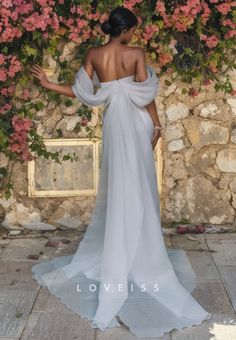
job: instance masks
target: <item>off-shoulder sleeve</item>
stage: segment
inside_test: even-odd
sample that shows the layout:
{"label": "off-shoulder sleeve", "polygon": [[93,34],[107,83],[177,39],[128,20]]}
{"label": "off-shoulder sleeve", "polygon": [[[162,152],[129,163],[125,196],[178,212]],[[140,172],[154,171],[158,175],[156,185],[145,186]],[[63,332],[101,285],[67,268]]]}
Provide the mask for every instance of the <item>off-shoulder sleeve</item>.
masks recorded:
{"label": "off-shoulder sleeve", "polygon": [[90,78],[85,70],[83,65],[82,65],[76,74],[74,83],[72,86],[72,90],[77,98],[83,103],[86,105],[91,106],[97,106],[103,104],[106,100],[106,96],[104,92],[98,92],[98,90],[95,94],[95,86],[99,86],[100,82],[95,71],[94,74],[93,79]]}
{"label": "off-shoulder sleeve", "polygon": [[142,107],[147,105],[153,101],[157,95],[158,94],[160,85],[159,84],[159,79],[156,75],[154,68],[149,65],[146,65],[146,70],[148,75],[146,80],[141,82],[129,82],[127,85],[127,92],[130,99],[137,105]]}
{"label": "off-shoulder sleeve", "polygon": [[[106,86],[101,88],[101,85],[97,76],[96,72],[94,72],[93,79],[91,79],[85,70],[83,65],[75,75],[75,81],[72,86],[72,90],[77,98],[83,103],[89,106],[97,106],[105,103],[111,99],[113,95],[115,90],[113,86]],[[132,80],[126,81],[125,82],[123,78],[122,84],[123,88],[132,102],[139,106],[145,106],[152,102],[158,92],[159,88],[159,80],[156,75],[155,70],[151,66],[147,65],[146,68],[148,75],[146,80],[141,82],[136,82]],[[95,86],[100,87],[95,94]],[[115,81],[111,84],[115,84]]]}

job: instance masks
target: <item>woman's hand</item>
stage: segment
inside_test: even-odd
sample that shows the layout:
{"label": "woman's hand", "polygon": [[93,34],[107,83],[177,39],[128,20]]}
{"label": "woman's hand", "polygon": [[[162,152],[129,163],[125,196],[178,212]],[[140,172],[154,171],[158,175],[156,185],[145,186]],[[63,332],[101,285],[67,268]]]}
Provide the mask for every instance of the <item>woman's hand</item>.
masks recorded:
{"label": "woman's hand", "polygon": [[158,141],[161,136],[161,131],[159,129],[155,129],[153,132],[152,141],[152,147],[154,151],[156,145]]}
{"label": "woman's hand", "polygon": [[46,89],[51,90],[60,94],[74,98],[76,97],[72,89],[72,86],[67,85],[63,85],[55,84],[52,82],[48,81],[47,77],[45,73],[40,66],[36,65],[33,65],[32,69],[32,73],[35,77],[39,79],[40,81],[41,86],[45,87]]}
{"label": "woman's hand", "polygon": [[51,82],[49,82],[45,73],[40,66],[36,65],[33,65],[32,70],[32,74],[41,81],[40,82],[40,83],[42,87],[47,87],[47,85]]}

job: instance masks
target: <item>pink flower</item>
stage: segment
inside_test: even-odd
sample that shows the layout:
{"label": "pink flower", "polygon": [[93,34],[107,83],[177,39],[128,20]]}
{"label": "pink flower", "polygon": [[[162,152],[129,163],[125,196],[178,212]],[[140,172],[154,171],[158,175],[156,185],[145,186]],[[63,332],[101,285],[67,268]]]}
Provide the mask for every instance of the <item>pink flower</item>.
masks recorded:
{"label": "pink flower", "polygon": [[196,224],[194,231],[194,233],[198,233],[196,234],[200,233],[204,233],[205,231],[205,226],[201,224],[197,225]]}
{"label": "pink flower", "polygon": [[22,160],[26,161],[30,161],[34,159],[34,158],[30,153],[28,150],[25,150],[22,155]]}
{"label": "pink flower", "polygon": [[77,14],[81,15],[81,16],[85,14],[83,9],[79,6],[77,6]]}
{"label": "pink flower", "polygon": [[217,9],[220,13],[225,15],[231,10],[231,6],[229,4],[225,3],[221,4],[216,6]]}
{"label": "pink flower", "polygon": [[5,82],[7,78],[7,73],[5,69],[4,68],[0,68],[0,81]]}
{"label": "pink flower", "polygon": [[8,94],[8,92],[7,88],[2,88],[0,91],[3,96],[7,96]]}
{"label": "pink flower", "polygon": [[2,54],[0,54],[0,65],[3,65],[5,62],[5,56]]}
{"label": "pink flower", "polygon": [[0,113],[3,114],[4,114],[9,111],[12,107],[12,104],[8,103],[5,103],[0,109]]}
{"label": "pink flower", "polygon": [[156,10],[156,12],[160,12],[160,14],[162,14],[166,12],[164,3],[160,0],[158,0],[156,4],[155,12]]}
{"label": "pink flower", "polygon": [[12,119],[12,124],[14,127],[15,131],[27,131],[31,128],[33,124],[32,120],[26,117],[23,118],[19,116],[15,115]]}
{"label": "pink flower", "polygon": [[23,126],[26,131],[29,131],[30,129],[33,125],[33,124],[32,120],[26,117],[24,118],[23,119]]}
{"label": "pink flower", "polygon": [[211,48],[215,47],[218,43],[219,41],[218,37],[217,37],[214,35],[213,35],[209,37],[207,35],[203,34],[200,35],[200,40],[202,40],[206,41],[206,45],[210,48]]}
{"label": "pink flower", "polygon": [[28,99],[30,96],[29,90],[28,89],[24,89],[23,92],[22,96],[24,99]]}
{"label": "pink flower", "polygon": [[76,6],[72,6],[70,9],[70,11],[73,15],[76,11]]}
{"label": "pink flower", "polygon": [[210,48],[212,48],[216,46],[218,44],[219,40],[215,35],[211,35],[213,36],[208,37],[206,41],[206,45]]}
{"label": "pink flower", "polygon": [[188,225],[179,225],[177,228],[177,233],[180,234],[184,234],[189,232],[189,230]]}
{"label": "pink flower", "polygon": [[204,80],[203,84],[206,86],[210,85],[212,82],[210,79],[205,79],[207,80]]}
{"label": "pink flower", "polygon": [[12,86],[9,86],[7,90],[8,90],[9,97],[10,95],[11,97],[14,93],[15,89],[15,85],[10,85]]}
{"label": "pink flower", "polygon": [[169,74],[173,72],[175,70],[171,67],[168,67],[166,71],[167,74]]}
{"label": "pink flower", "polygon": [[231,93],[232,96],[236,96],[236,90],[232,90]]}
{"label": "pink flower", "polygon": [[236,34],[236,30],[232,30],[228,31],[225,35],[225,38],[231,38],[235,36]]}
{"label": "pink flower", "polygon": [[207,21],[208,20],[211,13],[211,11],[207,4],[205,2],[201,2],[203,3],[200,5],[202,5],[203,13],[201,15],[201,22],[205,25]]}
{"label": "pink flower", "polygon": [[160,53],[159,57],[159,61],[161,65],[165,65],[169,63],[173,58],[171,54],[167,53]]}
{"label": "pink flower", "polygon": [[88,119],[85,117],[83,117],[80,122],[81,126],[87,126],[88,122]]}
{"label": "pink flower", "polygon": [[12,125],[14,129],[14,132],[10,134],[8,141],[9,141],[10,145],[10,150],[19,154],[19,157],[23,160],[29,160],[33,159],[32,156],[29,151],[28,138],[28,132],[33,125],[33,123],[31,119],[27,117],[21,117],[17,115],[14,115],[12,119]]}
{"label": "pink flower", "polygon": [[147,41],[151,39],[155,33],[156,32],[158,32],[159,31],[158,26],[151,24],[152,25],[147,25],[145,28],[145,32],[143,34],[144,37]]}
{"label": "pink flower", "polygon": [[12,0],[2,0],[2,5],[7,8],[14,6],[13,5]]}
{"label": "pink flower", "polygon": [[21,151],[21,146],[17,143],[13,143],[15,144],[10,145],[10,149],[13,153],[14,152],[20,153]]}
{"label": "pink flower", "polygon": [[188,95],[192,96],[193,97],[200,95],[199,94],[199,92],[193,88],[191,88],[188,93]]}

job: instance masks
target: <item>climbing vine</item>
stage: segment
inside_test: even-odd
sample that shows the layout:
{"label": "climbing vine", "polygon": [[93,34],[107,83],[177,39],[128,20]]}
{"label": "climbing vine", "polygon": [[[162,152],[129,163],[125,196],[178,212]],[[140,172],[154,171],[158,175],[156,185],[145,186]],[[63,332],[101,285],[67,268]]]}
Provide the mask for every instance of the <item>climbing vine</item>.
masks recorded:
{"label": "climbing vine", "polygon": [[[41,88],[31,74],[31,65],[36,64],[43,65],[43,53],[49,54],[56,64],[59,71],[58,76],[58,82],[73,82],[74,70],[71,63],[65,59],[61,60],[61,45],[73,43],[77,45],[77,53],[76,58],[79,62],[83,62],[86,50],[91,46],[97,46],[102,44],[106,38],[100,28],[100,23],[104,21],[112,9],[121,5],[135,12],[139,21],[139,26],[135,33],[132,43],[144,47],[148,55],[159,71],[160,75],[169,73],[171,81],[165,81],[168,86],[178,78],[190,85],[187,91],[184,87],[182,93],[191,96],[197,96],[200,92],[202,87],[213,83],[216,90],[235,95],[236,91],[230,82],[229,71],[235,69],[236,2],[228,0],[160,0],[156,1],[138,0],[113,1],[107,0],[101,1],[79,0],[2,0],[0,10],[0,153],[4,154],[9,160],[9,164],[16,161],[26,162],[37,157],[51,158],[58,162],[74,159],[74,155],[67,154],[61,157],[58,152],[54,153],[47,151],[42,138],[37,131],[37,124],[36,113],[45,107],[45,101],[55,102],[56,106],[63,102],[68,107],[73,105],[73,101],[60,95]],[[0,168],[0,184],[7,198],[10,197],[12,187],[10,165]],[[82,114],[83,119],[81,124],[85,125],[91,117],[86,116],[86,111],[81,107],[77,114]],[[62,133],[59,128],[57,138],[61,137]],[[198,87],[194,84],[196,79]],[[39,96],[35,95],[36,89]]]}

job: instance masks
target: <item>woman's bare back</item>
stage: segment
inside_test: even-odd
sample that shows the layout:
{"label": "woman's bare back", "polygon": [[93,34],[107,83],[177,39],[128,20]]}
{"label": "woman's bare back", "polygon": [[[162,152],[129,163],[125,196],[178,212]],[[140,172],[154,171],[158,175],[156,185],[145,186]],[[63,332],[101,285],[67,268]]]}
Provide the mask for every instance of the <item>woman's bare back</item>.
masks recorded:
{"label": "woman's bare back", "polygon": [[140,47],[122,46],[121,44],[106,45],[97,47],[92,47],[88,52],[85,65],[87,71],[92,74],[91,68],[96,71],[100,82],[105,82],[110,81],[137,74],[139,61],[141,57],[144,53],[142,48]]}

